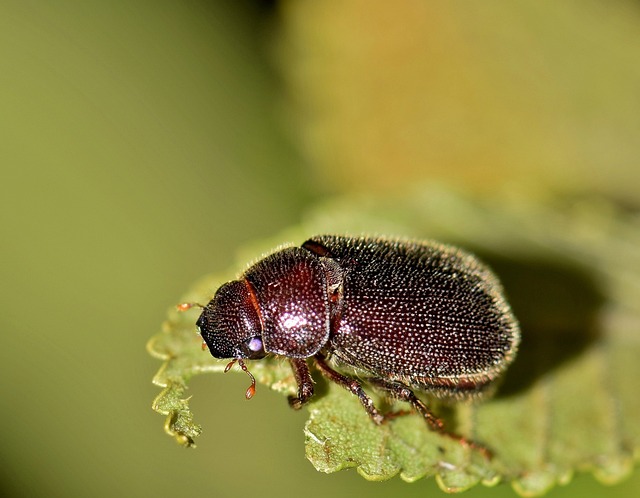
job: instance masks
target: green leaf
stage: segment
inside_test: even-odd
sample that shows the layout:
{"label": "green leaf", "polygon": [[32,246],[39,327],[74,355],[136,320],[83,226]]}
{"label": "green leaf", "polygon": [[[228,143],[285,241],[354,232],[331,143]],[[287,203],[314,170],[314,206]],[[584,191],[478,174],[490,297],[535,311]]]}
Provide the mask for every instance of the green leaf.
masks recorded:
{"label": "green leaf", "polygon": [[[541,495],[557,484],[567,483],[576,471],[591,471],[604,483],[615,483],[630,473],[640,453],[640,399],[637,394],[640,340],[640,221],[599,200],[578,200],[552,206],[511,196],[478,201],[436,187],[417,189],[402,197],[384,200],[367,198],[337,199],[320,206],[308,216],[306,222],[276,239],[255,244],[241,253],[240,260],[243,264],[286,241],[299,244],[311,235],[321,233],[372,233],[436,239],[469,248],[490,264],[500,276],[515,313],[521,323],[523,338],[517,359],[507,372],[497,395],[484,403],[443,406],[430,403],[450,429],[491,449],[492,459],[456,440],[428,430],[423,420],[415,414],[395,418],[380,427],[372,423],[354,396],[314,372],[318,393],[307,406],[310,415],[305,427],[306,456],[319,471],[330,472],[354,466],[366,479],[381,480],[397,475],[408,482],[433,475],[444,491],[461,491],[481,482],[489,486],[506,480],[523,496]],[[198,311],[171,312],[162,332],[149,341],[149,352],[166,362],[153,381],[164,388],[152,406],[167,417],[166,430],[184,444],[192,445],[201,428],[194,422],[184,395],[189,379],[196,374],[223,371],[227,361],[218,361],[202,353],[194,325]],[[285,394],[295,393],[295,382],[287,363],[277,359],[248,362],[257,381]],[[206,302],[227,277],[205,277],[184,296],[185,301]],[[399,404],[390,405],[370,390],[377,404],[392,409],[408,408]]]}

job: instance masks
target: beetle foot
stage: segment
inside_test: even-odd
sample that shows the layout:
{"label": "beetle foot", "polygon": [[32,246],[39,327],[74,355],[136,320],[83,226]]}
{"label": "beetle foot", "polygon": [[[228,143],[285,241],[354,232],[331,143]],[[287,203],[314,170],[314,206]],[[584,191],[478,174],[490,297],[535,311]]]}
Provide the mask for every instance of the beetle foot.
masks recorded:
{"label": "beetle foot", "polygon": [[289,405],[294,409],[298,410],[311,399],[314,393],[314,386],[306,360],[302,359],[291,358],[290,362],[296,382],[298,386],[298,396],[289,395],[288,399]]}
{"label": "beetle foot", "polygon": [[491,460],[493,457],[493,452],[487,447],[458,435],[449,433],[444,433],[449,437],[459,442],[463,447],[471,449],[477,451],[483,455],[487,460]]}
{"label": "beetle foot", "polygon": [[388,421],[386,415],[379,413],[374,407],[372,411],[367,410],[370,417],[376,425],[381,425]]}
{"label": "beetle foot", "polygon": [[291,408],[297,410],[301,409],[304,404],[305,404],[303,400],[296,396],[292,395],[288,396],[288,402]]}

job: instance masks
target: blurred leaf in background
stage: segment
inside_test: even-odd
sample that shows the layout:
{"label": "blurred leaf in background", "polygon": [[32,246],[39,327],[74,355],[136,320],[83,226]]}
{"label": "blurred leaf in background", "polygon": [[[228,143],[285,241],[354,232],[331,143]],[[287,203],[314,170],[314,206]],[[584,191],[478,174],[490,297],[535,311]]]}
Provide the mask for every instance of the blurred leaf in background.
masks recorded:
{"label": "blurred leaf in background", "polygon": [[[0,454],[0,494],[28,496],[168,496],[190,481],[196,494],[217,489],[205,479],[213,457],[204,453],[188,456],[160,438],[148,400],[156,394],[149,380],[157,364],[143,350],[147,338],[189,282],[207,270],[225,268],[238,243],[268,234],[298,220],[301,207],[309,202],[311,185],[293,149],[276,124],[273,107],[278,95],[277,78],[264,59],[262,11],[254,2],[192,2],[8,1],[0,3],[0,201],[2,302],[0,364],[3,417]],[[231,457],[229,467],[241,469]]]}
{"label": "blurred leaf in background", "polygon": [[330,0],[326,1],[284,1],[281,43],[277,52],[288,87],[295,129],[318,176],[333,190],[387,191],[415,180],[443,180],[488,193],[498,188],[524,183],[528,191],[598,192],[637,206],[640,181],[640,91],[640,5],[631,0],[541,2],[530,0],[515,2],[426,2],[419,0],[380,2]]}

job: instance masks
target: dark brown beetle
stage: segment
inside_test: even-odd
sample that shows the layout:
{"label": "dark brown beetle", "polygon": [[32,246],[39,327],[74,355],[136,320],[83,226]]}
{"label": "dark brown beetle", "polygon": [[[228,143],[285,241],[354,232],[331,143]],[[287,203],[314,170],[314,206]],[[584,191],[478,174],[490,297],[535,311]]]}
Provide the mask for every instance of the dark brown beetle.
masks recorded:
{"label": "dark brown beetle", "polygon": [[[435,430],[442,430],[442,424],[412,390],[422,390],[442,398],[466,399],[489,391],[492,383],[514,358],[520,337],[518,325],[503,295],[501,286],[492,272],[471,255],[456,248],[436,243],[318,235],[306,241],[302,246],[282,249],[251,266],[238,280],[224,284],[204,309],[196,324],[212,355],[217,358],[230,358],[248,372],[242,359],[259,359],[271,354],[289,358],[298,386],[298,395],[290,398],[291,407],[300,408],[313,394],[314,388],[307,361],[311,357],[324,376],[356,394],[375,424],[385,420],[356,379],[335,370],[328,362],[329,357],[396,398],[410,403]],[[254,377],[246,396],[250,398],[255,391]]]}

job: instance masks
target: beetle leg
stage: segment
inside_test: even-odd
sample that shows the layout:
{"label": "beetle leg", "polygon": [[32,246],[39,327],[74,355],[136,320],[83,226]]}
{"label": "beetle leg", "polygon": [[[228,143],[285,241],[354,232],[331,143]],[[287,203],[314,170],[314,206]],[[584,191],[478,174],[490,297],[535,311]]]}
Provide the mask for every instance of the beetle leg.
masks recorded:
{"label": "beetle leg", "polygon": [[291,358],[290,362],[298,388],[298,396],[289,396],[288,400],[291,407],[295,409],[299,409],[312,397],[314,390],[313,381],[307,364],[306,359]]}
{"label": "beetle leg", "polygon": [[356,380],[343,375],[332,369],[327,363],[324,357],[317,354],[314,358],[317,366],[324,376],[330,380],[340,385],[358,397],[361,403],[373,421],[378,425],[382,424],[386,418],[375,408],[372,400],[363,389],[360,383]]}
{"label": "beetle leg", "polygon": [[414,394],[412,390],[402,385],[388,382],[381,379],[374,378],[369,380],[371,383],[387,392],[396,399],[410,403],[414,408],[425,420],[432,429],[438,432],[444,432],[444,425],[442,421],[434,415],[432,411]]}
{"label": "beetle leg", "polygon": [[482,445],[456,434],[450,433],[446,430],[442,421],[434,415],[432,411],[414,394],[412,390],[403,385],[391,383],[382,379],[373,378],[368,381],[379,388],[387,392],[393,397],[402,401],[409,402],[420,415],[424,418],[428,425],[435,431],[457,441],[464,446],[477,450],[487,459],[491,459],[492,455],[491,451]]}

